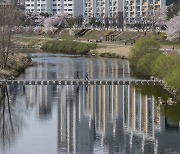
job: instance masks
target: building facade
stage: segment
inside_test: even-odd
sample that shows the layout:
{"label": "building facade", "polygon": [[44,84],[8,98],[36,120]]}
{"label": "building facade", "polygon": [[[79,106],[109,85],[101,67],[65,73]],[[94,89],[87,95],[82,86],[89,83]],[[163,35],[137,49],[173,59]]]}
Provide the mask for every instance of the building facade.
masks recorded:
{"label": "building facade", "polygon": [[[110,22],[116,18],[115,23],[118,23],[118,19],[120,21],[123,21],[125,25],[129,24],[133,24],[146,17],[146,18],[152,16],[155,12],[157,10],[163,6],[167,5],[166,4],[166,0],[84,0],[83,13],[84,18],[87,19],[94,17],[97,18],[101,18],[106,19],[104,18],[108,17]],[[106,22],[105,19],[104,22]]]}
{"label": "building facade", "polygon": [[85,18],[96,17],[100,18],[103,17],[116,17],[118,14],[118,12],[122,12],[123,8],[122,10],[123,2],[123,0],[84,0],[84,11],[83,9],[84,16]]}
{"label": "building facade", "polygon": [[[83,7],[83,15],[85,20],[88,21],[93,18],[95,18],[97,23],[98,22],[99,22],[106,27],[109,23],[110,27],[111,26],[114,24],[117,24],[120,20],[122,14],[123,8],[123,0],[84,0]],[[108,24],[106,23],[108,22]]]}
{"label": "building facade", "polygon": [[82,0],[25,0],[25,11],[28,12],[49,13],[48,14],[66,13],[74,17],[83,14],[83,5]]}
{"label": "building facade", "polygon": [[166,0],[124,0],[123,9],[123,14],[124,22],[126,25],[130,24],[134,24],[138,22],[142,23],[143,22],[148,22],[146,21],[150,20],[148,21],[153,20],[154,16],[155,16],[155,12],[161,8],[162,7],[166,5]]}

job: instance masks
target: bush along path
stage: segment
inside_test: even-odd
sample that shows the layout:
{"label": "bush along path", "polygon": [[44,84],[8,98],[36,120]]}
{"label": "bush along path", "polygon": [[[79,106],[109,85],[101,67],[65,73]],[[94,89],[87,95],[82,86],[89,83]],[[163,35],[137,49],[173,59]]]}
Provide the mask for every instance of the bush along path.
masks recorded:
{"label": "bush along path", "polygon": [[166,89],[167,89],[175,95],[176,95],[179,100],[180,96],[180,55],[172,53],[174,54],[168,53],[170,54],[165,54],[161,51],[160,50],[160,44],[156,41],[152,39],[148,38],[144,39],[142,39],[138,41],[132,49],[129,58],[130,63],[132,70],[136,73],[134,74],[139,74],[145,77],[155,76],[156,78],[164,80],[165,84],[164,85]]}
{"label": "bush along path", "polygon": [[63,41],[56,40],[46,41],[42,46],[41,49],[46,52],[57,53],[74,54],[82,54],[86,55],[87,54],[92,50],[97,48],[97,45],[95,44],[85,43],[77,42],[69,40],[61,40]]}

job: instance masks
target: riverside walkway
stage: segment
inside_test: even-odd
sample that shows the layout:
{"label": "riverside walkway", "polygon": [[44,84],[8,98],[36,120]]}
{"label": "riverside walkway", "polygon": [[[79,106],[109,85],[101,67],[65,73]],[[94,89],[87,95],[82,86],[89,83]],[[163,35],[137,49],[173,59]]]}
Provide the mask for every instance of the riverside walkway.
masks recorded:
{"label": "riverside walkway", "polygon": [[111,79],[103,80],[97,80],[99,79],[93,80],[78,80],[74,79],[76,80],[0,80],[0,86],[11,85],[162,85],[163,82],[160,80],[143,80],[125,79],[119,79],[109,80]]}

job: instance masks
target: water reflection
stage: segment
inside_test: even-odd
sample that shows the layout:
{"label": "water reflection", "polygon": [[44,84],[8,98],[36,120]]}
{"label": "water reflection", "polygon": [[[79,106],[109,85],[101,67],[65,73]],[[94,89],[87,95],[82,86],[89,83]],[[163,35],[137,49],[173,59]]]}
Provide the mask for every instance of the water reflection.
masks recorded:
{"label": "water reflection", "polygon": [[25,71],[27,72],[20,77],[28,80],[29,79],[40,79],[46,80],[65,79],[76,79],[76,73],[78,70],[80,79],[85,79],[85,75],[87,71],[90,79],[102,79],[107,78],[105,79],[120,78],[129,77],[130,72],[129,65],[128,61],[107,59],[106,58],[102,59],[92,58],[81,58],[77,57],[77,58],[68,57],[64,57],[61,55],[53,55],[53,57],[49,57],[47,58],[41,55],[35,54],[35,58],[32,59],[34,63],[34,67],[29,68]]}
{"label": "water reflection", "polygon": [[[126,85],[118,85],[84,86],[80,85],[72,86],[32,86],[10,86],[1,88],[0,96],[0,122],[1,148],[3,153],[11,153],[15,154],[24,153],[53,153],[128,153],[178,153],[180,150],[180,125],[179,106],[173,107],[158,104],[156,95],[148,93],[142,88]],[[122,78],[124,77],[129,78],[129,63],[125,61],[110,59],[80,58],[72,58],[60,55],[53,55],[48,57],[36,54],[33,60],[35,64],[33,67],[27,69],[25,73],[19,78],[26,79],[34,79],[41,80],[70,79],[75,78],[76,72],[80,72],[80,78],[83,79],[87,70],[91,79],[105,78],[106,79]],[[17,138],[21,135],[21,139]]]}
{"label": "water reflection", "polygon": [[88,152],[92,153],[95,152],[99,153],[104,152],[112,153],[116,152],[125,153],[149,153],[147,152],[153,153],[162,152],[170,149],[175,152],[180,150],[177,145],[176,149],[171,149],[172,144],[168,145],[169,141],[174,141],[173,145],[179,144],[179,128],[180,128],[179,123],[176,124],[171,122],[171,127],[178,128],[173,130],[178,134],[176,138],[170,136],[166,140],[166,149],[162,149],[165,147],[161,147],[162,141],[161,137],[165,138],[165,134],[161,135],[161,133],[166,132],[168,129],[169,124],[167,119],[163,116],[160,113],[161,108],[153,96],[142,95],[135,87],[131,86],[90,86],[87,92],[83,86],[77,93],[77,95],[73,94],[73,91],[76,91],[75,87],[71,86],[69,87],[59,87],[58,92],[60,94],[58,106],[58,144],[60,153],[65,152],[75,153]]}
{"label": "water reflection", "polygon": [[142,94],[141,89],[128,85],[111,86],[105,85],[100,86],[91,86],[87,87],[83,86],[30,86],[25,87],[26,103],[35,105],[37,115],[42,119],[52,118],[53,104],[57,103],[57,114],[58,118],[57,125],[57,129],[58,149],[59,153],[65,152],[72,153],[104,153],[102,152],[112,153],[116,152],[121,153],[147,153],[176,152],[180,151],[179,147],[180,139],[179,131],[180,127],[179,122],[174,122],[161,114],[161,110],[166,110],[167,107],[159,104],[154,96]]}
{"label": "water reflection", "polygon": [[21,130],[23,125],[23,118],[20,116],[19,111],[22,109],[16,106],[19,106],[15,103],[14,102],[16,96],[14,92],[15,89],[16,91],[16,87],[15,86],[11,87],[3,86],[1,87],[0,88],[0,146],[2,150],[6,150],[6,148],[11,146],[15,142],[16,138]]}

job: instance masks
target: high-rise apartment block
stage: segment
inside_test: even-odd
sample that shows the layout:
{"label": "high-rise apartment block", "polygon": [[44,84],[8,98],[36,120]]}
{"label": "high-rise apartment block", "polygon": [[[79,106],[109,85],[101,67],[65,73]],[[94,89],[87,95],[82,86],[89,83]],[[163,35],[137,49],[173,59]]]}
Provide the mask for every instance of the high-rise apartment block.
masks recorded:
{"label": "high-rise apartment block", "polygon": [[84,16],[85,18],[89,18],[93,16],[94,17],[102,18],[107,17],[114,17],[118,15],[118,12],[122,12],[123,8],[122,9],[123,0],[84,0],[84,11],[83,9]]}
{"label": "high-rise apartment block", "polygon": [[25,11],[28,12],[49,13],[48,14],[65,13],[66,13],[74,17],[83,14],[83,4],[82,0],[25,0]]}
{"label": "high-rise apartment block", "polygon": [[113,18],[117,19],[120,16],[126,24],[136,23],[137,21],[143,19],[141,18],[146,17],[152,15],[153,15],[153,13],[161,7],[166,5],[166,0],[84,0],[84,8],[83,15],[85,19],[94,17],[97,18],[103,18],[107,17],[111,20]]}
{"label": "high-rise apartment block", "polygon": [[166,0],[124,0],[123,9],[124,22],[127,24],[136,23],[154,16],[155,15],[155,11],[159,10],[162,7],[166,5]]}

